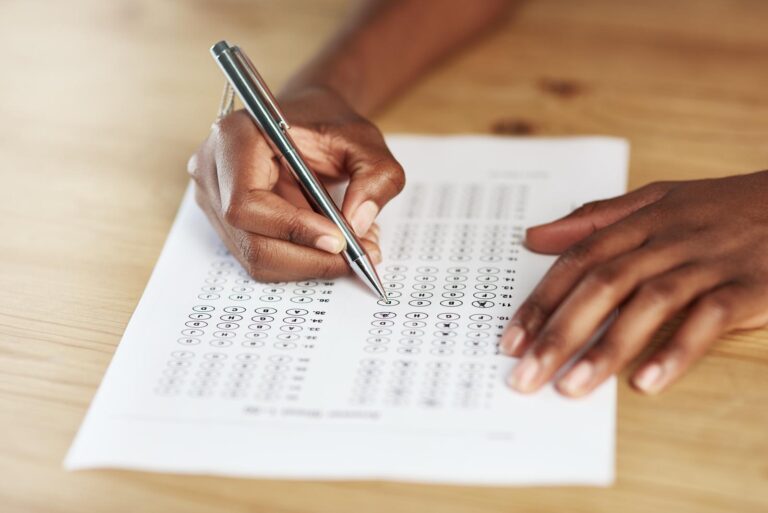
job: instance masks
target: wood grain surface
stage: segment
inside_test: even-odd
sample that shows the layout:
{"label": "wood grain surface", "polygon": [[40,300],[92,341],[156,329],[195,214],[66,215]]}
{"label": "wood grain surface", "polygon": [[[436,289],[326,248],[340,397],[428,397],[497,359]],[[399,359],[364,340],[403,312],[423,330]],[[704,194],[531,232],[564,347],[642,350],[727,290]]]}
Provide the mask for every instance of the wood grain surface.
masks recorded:
{"label": "wood grain surface", "polygon": [[[469,488],[374,482],[299,482],[179,476],[117,471],[64,472],[62,461],[151,272],[186,185],[185,161],[207,132],[217,106],[222,80],[206,51],[211,43],[224,37],[244,45],[272,84],[280,84],[331,33],[348,4],[342,0],[103,1],[3,0],[0,9],[0,512],[15,512],[412,512],[768,512],[768,331],[729,335],[678,385],[658,398],[639,397],[621,381],[619,393],[616,485],[610,488]],[[632,143],[631,187],[655,180],[717,176],[768,168],[768,2],[761,0],[528,0],[494,35],[475,44],[423,80],[375,119],[385,131],[425,133],[495,132],[516,135],[606,134],[627,137]]]}

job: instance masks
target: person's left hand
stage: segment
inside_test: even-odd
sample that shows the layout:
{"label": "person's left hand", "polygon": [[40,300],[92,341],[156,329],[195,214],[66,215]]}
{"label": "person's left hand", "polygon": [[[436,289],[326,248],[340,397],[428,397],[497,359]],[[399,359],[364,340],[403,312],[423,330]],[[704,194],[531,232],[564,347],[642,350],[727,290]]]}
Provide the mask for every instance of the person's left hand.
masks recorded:
{"label": "person's left hand", "polygon": [[559,392],[569,396],[584,396],[639,355],[665,321],[684,310],[685,318],[670,338],[638,367],[630,382],[643,393],[658,393],[680,377],[721,335],[730,330],[756,328],[768,324],[768,171],[719,179],[654,183],[617,198],[587,204],[562,219],[527,230],[526,244],[533,251],[562,254],[513,317],[501,341],[502,351],[511,356],[523,356],[508,378],[510,386],[521,392],[534,392],[544,385],[595,333],[618,306],[619,315],[593,347],[555,384]]}

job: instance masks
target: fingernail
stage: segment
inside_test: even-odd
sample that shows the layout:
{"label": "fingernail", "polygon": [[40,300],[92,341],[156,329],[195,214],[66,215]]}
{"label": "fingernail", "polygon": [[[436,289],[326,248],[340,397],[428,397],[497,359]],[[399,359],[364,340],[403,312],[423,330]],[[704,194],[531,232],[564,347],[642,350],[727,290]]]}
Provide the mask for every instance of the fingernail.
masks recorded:
{"label": "fingernail", "polygon": [[357,235],[360,236],[364,235],[369,230],[379,211],[378,206],[371,200],[367,200],[361,204],[353,214],[351,218],[350,222]]}
{"label": "fingernail", "polygon": [[342,238],[330,235],[322,235],[315,240],[315,246],[316,248],[329,253],[336,254],[340,253],[344,249],[345,243]]}
{"label": "fingernail", "polygon": [[594,374],[594,366],[590,361],[582,360],[567,373],[558,383],[558,388],[570,395],[576,396],[584,393]]}
{"label": "fingernail", "polygon": [[663,368],[657,363],[653,363],[646,366],[633,377],[633,383],[637,388],[646,393],[657,393],[661,388],[661,379],[663,375]]}
{"label": "fingernail", "polygon": [[508,379],[509,386],[518,391],[524,393],[533,391],[533,386],[540,369],[540,365],[537,359],[531,355],[527,355],[521,360],[511,373]]}
{"label": "fingernail", "polygon": [[517,351],[523,342],[525,335],[524,329],[519,324],[510,324],[507,328],[503,336],[501,344],[502,349],[506,354],[511,355]]}

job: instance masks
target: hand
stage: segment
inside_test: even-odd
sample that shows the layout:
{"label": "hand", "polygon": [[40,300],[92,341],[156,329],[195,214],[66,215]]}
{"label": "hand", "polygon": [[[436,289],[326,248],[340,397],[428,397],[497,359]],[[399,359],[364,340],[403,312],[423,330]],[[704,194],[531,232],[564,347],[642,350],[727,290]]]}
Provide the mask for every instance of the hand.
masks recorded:
{"label": "hand", "polygon": [[600,325],[620,306],[618,316],[594,346],[555,384],[559,392],[569,396],[584,396],[639,355],[663,323],[680,312],[685,312],[683,321],[669,339],[640,365],[630,382],[643,393],[658,393],[680,377],[721,335],[730,330],[763,327],[768,319],[768,170],[760,173],[709,180],[655,183],[620,197],[585,205],[563,219],[527,230],[527,246],[536,252],[563,253],[515,314],[501,341],[502,350],[512,356],[524,355],[509,377],[510,386],[522,392],[533,392],[549,381],[560,367],[589,341]]}
{"label": "hand", "polygon": [[[196,185],[196,199],[230,251],[253,277],[260,281],[284,281],[311,278],[328,278],[346,274],[350,270],[339,253],[346,247],[342,234],[331,221],[311,210],[294,179],[283,166],[248,114],[243,111],[236,111],[215,123],[209,136],[189,162],[188,169]],[[381,208],[404,187],[404,172],[390,153],[379,130],[353,111],[332,91],[318,88],[301,92],[281,101],[286,118],[292,126],[290,133],[311,168],[327,183],[349,181],[341,209],[376,264],[382,260],[378,245],[378,227],[373,223]]]}

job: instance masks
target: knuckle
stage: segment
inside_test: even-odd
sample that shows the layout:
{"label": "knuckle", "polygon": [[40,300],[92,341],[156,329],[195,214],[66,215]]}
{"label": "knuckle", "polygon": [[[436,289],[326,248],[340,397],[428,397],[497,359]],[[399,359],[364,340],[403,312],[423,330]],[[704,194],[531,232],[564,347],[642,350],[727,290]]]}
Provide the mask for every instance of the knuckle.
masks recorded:
{"label": "knuckle", "polygon": [[732,315],[734,307],[733,302],[723,294],[713,294],[703,298],[699,306],[706,311],[708,315],[714,316],[715,319],[721,324],[726,324],[730,319]]}
{"label": "knuckle", "polygon": [[238,198],[232,198],[229,202],[225,209],[223,213],[223,218],[229,225],[234,226],[239,226],[242,216],[243,206],[243,202]]}
{"label": "knuckle", "polygon": [[669,303],[674,297],[676,289],[675,285],[672,282],[664,280],[654,280],[641,285],[638,291],[638,296],[645,303],[653,305]]}
{"label": "knuckle", "polygon": [[317,277],[326,279],[335,278],[345,273],[346,269],[341,260],[338,258],[331,257],[326,259],[320,264]]}
{"label": "knuckle", "polygon": [[192,181],[204,188],[207,184],[206,178],[216,174],[216,169],[215,165],[211,160],[207,149],[204,147],[200,149],[189,158],[187,164],[187,172]]}
{"label": "knuckle", "polygon": [[603,200],[597,200],[593,201],[589,201],[583,204],[568,215],[568,217],[584,217],[588,216],[593,213],[600,208],[601,208],[604,202]]}
{"label": "knuckle", "polygon": [[216,137],[224,136],[238,129],[243,123],[243,111],[236,111],[218,119],[213,123],[211,128],[213,133]]}
{"label": "knuckle", "polygon": [[658,181],[647,184],[639,189],[645,193],[653,200],[658,200],[668,193],[674,186],[676,182],[668,181]]}
{"label": "knuckle", "polygon": [[400,193],[404,189],[406,181],[405,173],[403,168],[397,161],[393,161],[384,166],[380,174],[381,176],[390,186],[396,193]]}
{"label": "knuckle", "polygon": [[194,178],[198,174],[199,170],[199,156],[195,153],[188,159],[187,166],[187,171],[190,176]]}
{"label": "knuckle", "polygon": [[539,301],[537,297],[532,296],[522,304],[518,310],[516,317],[528,328],[540,326],[547,315],[547,311]]}
{"label": "knuckle", "polygon": [[217,118],[211,125],[211,134],[214,138],[218,138],[224,130],[223,123],[226,117],[222,118]]}
{"label": "knuckle", "polygon": [[597,201],[592,201],[585,203],[576,209],[572,214],[578,216],[584,215],[588,215],[592,213],[599,208],[603,201],[595,200]]}
{"label": "knuckle", "polygon": [[581,242],[576,244],[575,244],[562,253],[555,264],[559,267],[580,269],[586,267],[592,259],[594,252],[593,246],[586,242]]}
{"label": "knuckle", "polygon": [[306,241],[309,237],[308,230],[300,212],[298,210],[292,212],[286,213],[281,222],[283,229],[283,238],[289,242],[300,243]]}
{"label": "knuckle", "polygon": [[568,346],[566,337],[556,328],[551,328],[546,330],[538,337],[536,347],[534,351],[539,358],[545,354],[561,354],[565,352]]}
{"label": "knuckle", "polygon": [[615,288],[623,273],[623,271],[618,265],[603,265],[589,272],[585,279],[588,283],[590,287],[601,289],[606,289],[611,290]]}
{"label": "knuckle", "polygon": [[249,265],[249,274],[254,275],[251,271],[265,269],[264,260],[265,262],[267,249],[265,244],[259,239],[244,236],[240,238],[238,246],[243,259]]}
{"label": "knuckle", "polygon": [[211,135],[213,141],[219,141],[223,138],[234,129],[234,125],[231,114],[230,115],[220,118],[213,122],[211,126]]}

